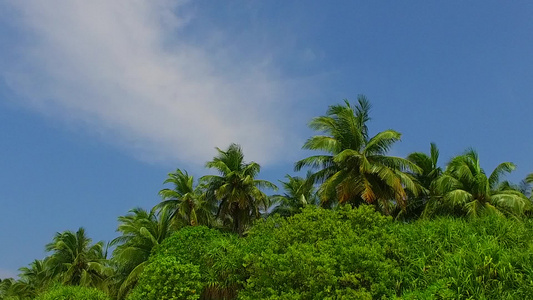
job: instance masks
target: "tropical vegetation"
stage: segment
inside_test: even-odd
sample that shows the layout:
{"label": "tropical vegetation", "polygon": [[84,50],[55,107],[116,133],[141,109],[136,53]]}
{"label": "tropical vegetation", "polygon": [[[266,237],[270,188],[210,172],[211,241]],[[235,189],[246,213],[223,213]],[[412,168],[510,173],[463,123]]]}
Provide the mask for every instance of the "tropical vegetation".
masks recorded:
{"label": "tropical vegetation", "polygon": [[297,162],[295,168],[298,171],[304,167],[310,167],[318,170],[311,177],[314,182],[321,183],[319,190],[322,205],[329,207],[334,203],[358,205],[364,203],[374,205],[386,214],[390,214],[395,204],[405,209],[408,199],[408,191],[417,196],[421,190],[420,186],[408,172],[419,173],[420,167],[405,158],[388,156],[387,153],[394,143],[400,140],[401,134],[393,130],[386,130],[371,137],[367,125],[369,119],[370,104],[364,96],[359,96],[357,105],[352,105],[346,99],[344,105],[333,105],[329,107],[325,116],[316,117],[309,123],[310,127],[322,133],[308,139],[302,148],[325,152],[326,154],[313,155]]}
{"label": "tropical vegetation", "polygon": [[273,183],[255,178],[260,171],[260,165],[254,162],[244,162],[244,155],[240,146],[232,143],[226,151],[217,148],[218,154],[213,160],[206,163],[206,167],[216,170],[220,175],[207,175],[201,178],[206,182],[207,188],[206,195],[209,200],[214,201],[218,203],[218,208],[216,214],[217,218],[234,232],[242,236],[244,232],[251,224],[254,220],[259,218],[261,214],[261,210],[266,211],[269,206],[269,197],[260,189],[278,189]]}
{"label": "tropical vegetation", "polygon": [[245,160],[243,149],[236,143],[223,149],[217,148],[213,159],[206,163],[207,175],[194,176],[180,167],[169,173],[159,193],[160,201],[149,209],[137,207],[118,217],[117,237],[109,242],[93,242],[82,227],[75,231],[58,232],[46,246],[47,256],[19,269],[19,277],[0,280],[0,300],[49,299],[383,299],[533,299],[533,188],[533,172],[516,184],[503,178],[517,167],[512,162],[502,162],[489,173],[484,169],[478,152],[470,148],[440,165],[439,149],[435,143],[430,143],[429,153],[415,151],[404,157],[390,155],[391,148],[400,141],[401,133],[391,129],[375,133],[369,129],[371,104],[364,96],[359,96],[355,104],[349,101],[329,106],[324,115],[312,119],[308,126],[316,132],[302,146],[310,154],[293,164],[297,174],[286,174],[279,184],[282,191],[276,194],[277,186],[261,177],[261,167],[257,162]]}
{"label": "tropical vegetation", "polygon": [[165,239],[169,237],[173,231],[172,222],[172,215],[166,206],[157,213],[154,211],[148,212],[141,208],[132,209],[128,215],[119,217],[119,225],[117,230],[122,235],[114,239],[110,244],[116,247],[113,253],[113,262],[115,270],[114,274],[111,278],[115,286],[118,287],[115,291],[119,299],[125,296],[138,280],[146,265],[149,257],[153,249],[157,246]]}
{"label": "tropical vegetation", "polygon": [[512,163],[506,162],[499,164],[488,176],[481,167],[479,158],[477,153],[474,149],[469,149],[462,155],[455,157],[449,162],[445,172],[434,181],[439,195],[434,197],[434,201],[426,207],[432,210],[436,210],[440,213],[456,214],[470,216],[478,216],[484,214],[508,214],[520,216],[530,209],[531,201],[521,192],[513,187],[507,182],[502,182],[500,178],[502,174],[509,173],[514,170],[516,166]]}

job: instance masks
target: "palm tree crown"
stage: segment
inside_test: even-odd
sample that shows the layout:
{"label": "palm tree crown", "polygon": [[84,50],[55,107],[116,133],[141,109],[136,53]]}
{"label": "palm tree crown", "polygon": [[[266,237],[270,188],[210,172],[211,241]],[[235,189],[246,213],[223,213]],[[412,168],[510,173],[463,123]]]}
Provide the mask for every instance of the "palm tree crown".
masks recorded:
{"label": "palm tree crown", "polygon": [[328,206],[337,201],[342,204],[349,203],[356,205],[364,202],[381,206],[385,213],[389,213],[391,203],[405,207],[407,196],[407,189],[416,195],[421,190],[411,176],[405,171],[419,172],[419,167],[413,163],[403,158],[387,156],[386,154],[393,144],[400,140],[401,134],[393,130],[387,130],[370,137],[366,123],[369,119],[370,104],[364,96],[358,96],[358,105],[352,106],[346,99],[344,105],[333,105],[329,107],[325,116],[314,118],[309,125],[312,129],[326,133],[322,135],[316,135],[307,140],[303,147],[305,149],[321,151],[328,154],[311,156],[296,163],[295,169],[299,170],[305,166],[319,169],[311,178],[316,182],[322,182],[319,192],[322,204]]}
{"label": "palm tree crown", "polygon": [[189,175],[187,172],[177,169],[176,172],[168,174],[168,178],[164,181],[164,184],[170,183],[174,185],[172,189],[163,189],[158,193],[164,200],[154,208],[157,209],[164,207],[168,207],[172,212],[172,218],[178,226],[189,225],[193,226],[198,225],[212,225],[213,221],[213,213],[216,209],[212,202],[206,201],[205,195],[203,189],[203,185],[194,185],[194,177]]}
{"label": "palm tree crown", "polygon": [[443,172],[442,168],[438,166],[439,151],[435,143],[430,143],[430,151],[429,155],[422,152],[414,152],[408,155],[407,159],[415,164],[420,168],[420,172],[415,172],[411,173],[412,177],[420,184],[422,191],[418,197],[410,197],[406,208],[404,211],[400,211],[397,218],[408,219],[418,218],[426,212],[426,207],[432,204],[431,201],[436,198],[438,192],[435,187],[436,180],[441,176]]}
{"label": "palm tree crown", "polygon": [[103,242],[99,242],[91,245],[92,240],[86,236],[84,228],[80,227],[77,232],[67,231],[61,233],[57,233],[54,237],[53,242],[46,245],[46,250],[53,252],[49,257],[49,263],[54,275],[61,279],[63,283],[71,285],[78,285],[90,287],[101,287],[107,277],[110,273],[110,269],[106,264],[106,256]]}
{"label": "palm tree crown", "polygon": [[438,165],[439,151],[435,143],[430,143],[430,152],[429,157],[427,154],[420,152],[414,152],[408,155],[407,159],[415,164],[419,167],[421,172],[412,174],[413,176],[428,193],[432,190],[432,185],[435,180],[441,175],[443,171]]}
{"label": "palm tree crown", "polygon": [[207,197],[214,199],[219,202],[219,207],[217,212],[217,216],[225,224],[231,227],[233,231],[242,235],[251,222],[261,216],[260,209],[266,210],[269,206],[269,199],[261,189],[262,188],[276,189],[275,185],[268,181],[255,179],[260,171],[260,165],[254,162],[248,163],[244,162],[244,156],[241,147],[236,144],[231,144],[226,152],[216,147],[218,154],[212,161],[207,162],[206,166],[218,171],[219,175],[209,175],[201,178],[207,185]]}
{"label": "palm tree crown", "polygon": [[163,207],[157,214],[155,210],[149,212],[140,208],[134,208],[125,216],[118,217],[120,224],[117,230],[123,234],[112,241],[110,245],[118,245],[113,252],[113,260],[117,266],[117,279],[119,287],[118,294],[119,299],[126,295],[129,290],[135,285],[147,262],[152,250],[166,238],[172,234],[172,216],[167,208]]}
{"label": "palm tree crown", "polygon": [[437,207],[456,214],[465,214],[468,216],[476,216],[484,214],[500,214],[504,213],[516,215],[522,215],[529,207],[529,201],[523,194],[515,189],[507,188],[508,184],[501,185],[500,178],[504,173],[509,173],[515,169],[515,164],[508,162],[500,163],[488,177],[485,172],[481,167],[477,152],[470,148],[464,154],[453,158],[449,163],[444,173],[436,182],[437,188],[442,196],[441,200],[438,203]]}
{"label": "palm tree crown", "polygon": [[20,273],[19,275],[20,279],[13,286],[19,295],[26,295],[35,297],[38,294],[46,289],[53,276],[49,267],[49,259],[41,260],[36,259],[27,267],[23,267],[19,269]]}
{"label": "palm tree crown", "polygon": [[310,177],[313,174],[309,171],[306,178],[295,176],[286,175],[285,178],[289,181],[280,181],[285,191],[284,195],[274,195],[270,198],[275,206],[271,213],[272,214],[279,214],[287,217],[299,212],[301,208],[302,208],[309,204],[312,205],[316,205],[318,201],[314,185]]}

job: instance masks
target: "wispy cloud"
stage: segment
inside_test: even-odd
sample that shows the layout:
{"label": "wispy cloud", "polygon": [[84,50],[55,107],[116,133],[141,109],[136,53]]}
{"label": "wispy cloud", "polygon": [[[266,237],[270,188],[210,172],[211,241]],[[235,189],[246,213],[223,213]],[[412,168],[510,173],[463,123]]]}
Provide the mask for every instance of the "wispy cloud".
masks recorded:
{"label": "wispy cloud", "polygon": [[218,41],[230,38],[230,33],[218,32],[202,43],[185,38],[189,26],[196,18],[189,12],[187,3],[163,0],[143,1],[112,1],[104,0],[82,1],[53,0],[49,1],[14,1],[10,4],[18,16],[12,20],[24,36],[24,42],[17,45],[17,60],[5,63],[1,75],[9,87],[20,96],[25,105],[54,117],[86,126],[93,132],[104,133],[105,138],[148,160],[170,160],[199,165],[214,155],[214,146],[225,148],[232,142],[241,143],[247,157],[265,164],[278,162],[292,139],[287,136],[286,87],[271,71],[268,56],[261,53],[251,56],[259,59],[238,59],[254,49],[240,49],[234,45],[225,49]]}

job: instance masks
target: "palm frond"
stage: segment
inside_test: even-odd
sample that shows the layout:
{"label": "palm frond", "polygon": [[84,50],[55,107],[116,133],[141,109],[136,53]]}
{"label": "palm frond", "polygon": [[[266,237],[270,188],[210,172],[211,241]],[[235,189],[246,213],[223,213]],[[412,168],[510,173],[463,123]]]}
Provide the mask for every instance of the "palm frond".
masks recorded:
{"label": "palm frond", "polygon": [[401,135],[399,132],[392,130],[387,130],[377,134],[368,141],[365,148],[365,154],[371,155],[380,154],[384,154],[388,152],[394,143],[401,139]]}
{"label": "palm frond", "polygon": [[509,162],[505,162],[500,164],[494,169],[489,178],[488,181],[490,188],[495,189],[498,184],[500,181],[500,177],[505,173],[509,173],[513,171],[516,167],[513,163]]}

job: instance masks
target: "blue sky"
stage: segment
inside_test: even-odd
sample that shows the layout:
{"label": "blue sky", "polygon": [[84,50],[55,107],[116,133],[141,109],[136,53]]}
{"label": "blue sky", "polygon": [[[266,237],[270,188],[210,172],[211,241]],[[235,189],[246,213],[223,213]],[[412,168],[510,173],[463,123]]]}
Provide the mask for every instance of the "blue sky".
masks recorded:
{"label": "blue sky", "polygon": [[530,115],[533,108],[533,4],[529,1],[270,1],[59,1],[0,1],[0,201],[3,213],[0,219],[0,277],[16,275],[17,269],[45,256],[44,247],[57,231],[74,230],[83,225],[94,240],[110,240],[116,236],[116,218],[137,205],[149,209],[159,201],[157,194],[167,173],[180,167],[199,177],[207,173],[202,165],[216,154],[214,147],[226,148],[232,141],[242,145],[247,159],[262,164],[262,178],[276,181],[292,171],[293,162],[309,154],[299,149],[312,132],[305,126],[312,117],[323,114],[328,106],[364,93],[373,104],[371,133],[391,128],[404,134],[390,154],[404,156],[413,151],[428,151],[430,142],[436,142],[441,150],[441,164],[470,146],[478,150],[485,170],[492,170],[499,162],[512,161],[519,167],[508,179],[518,181],[533,171]]}

